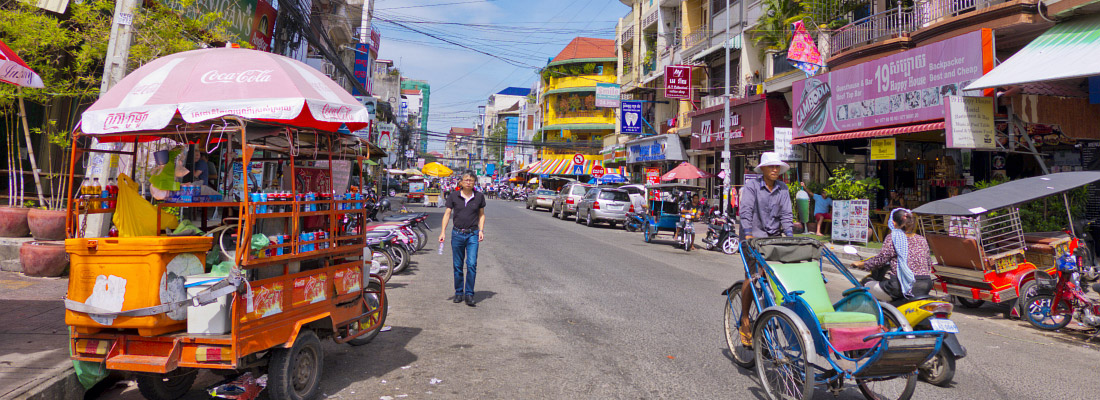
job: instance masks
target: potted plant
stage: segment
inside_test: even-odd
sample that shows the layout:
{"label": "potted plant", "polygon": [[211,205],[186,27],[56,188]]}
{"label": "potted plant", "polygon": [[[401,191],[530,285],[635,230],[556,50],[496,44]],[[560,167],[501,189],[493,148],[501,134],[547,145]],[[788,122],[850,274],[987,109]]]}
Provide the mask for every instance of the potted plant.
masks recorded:
{"label": "potted plant", "polygon": [[835,240],[867,242],[870,236],[868,232],[870,222],[869,218],[870,204],[869,199],[874,195],[875,191],[883,189],[877,178],[867,178],[856,180],[853,170],[843,167],[838,167],[832,171],[832,175],[828,180],[828,184],[823,190],[833,201],[832,217],[835,228],[839,222],[840,229],[834,229],[832,235]]}
{"label": "potted plant", "polygon": [[[67,129],[57,129],[55,121],[50,121],[45,126],[46,130],[37,132],[45,135],[52,146],[45,153],[46,174],[43,180],[49,197],[45,198],[45,203],[29,209],[27,216],[27,224],[30,232],[35,240],[21,244],[20,249],[20,260],[23,274],[30,276],[54,277],[63,275],[69,266],[69,258],[64,246],[66,214],[65,194],[67,190],[67,167],[69,163],[71,141]],[[60,155],[60,160],[55,159],[55,152]]]}

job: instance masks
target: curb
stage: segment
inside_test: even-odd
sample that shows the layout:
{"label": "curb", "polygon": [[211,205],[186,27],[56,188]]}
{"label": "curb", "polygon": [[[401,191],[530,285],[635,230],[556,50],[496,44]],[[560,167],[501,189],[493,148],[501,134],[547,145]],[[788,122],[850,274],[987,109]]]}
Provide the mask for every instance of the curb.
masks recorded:
{"label": "curb", "polygon": [[50,378],[47,379],[27,388],[26,390],[11,397],[5,397],[5,399],[22,400],[80,400],[84,398],[85,390],[78,379],[74,368],[70,362],[67,367],[55,369],[49,374]]}

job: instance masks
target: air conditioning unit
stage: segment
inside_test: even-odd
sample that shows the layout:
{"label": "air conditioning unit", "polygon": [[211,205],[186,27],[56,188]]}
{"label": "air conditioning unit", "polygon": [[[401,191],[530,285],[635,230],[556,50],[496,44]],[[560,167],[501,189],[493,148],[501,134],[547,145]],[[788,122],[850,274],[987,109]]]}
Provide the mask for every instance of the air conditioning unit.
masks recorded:
{"label": "air conditioning unit", "polygon": [[334,64],[327,62],[326,62],[322,65],[324,65],[324,73],[325,75],[330,77],[330,78],[336,75],[336,68]]}

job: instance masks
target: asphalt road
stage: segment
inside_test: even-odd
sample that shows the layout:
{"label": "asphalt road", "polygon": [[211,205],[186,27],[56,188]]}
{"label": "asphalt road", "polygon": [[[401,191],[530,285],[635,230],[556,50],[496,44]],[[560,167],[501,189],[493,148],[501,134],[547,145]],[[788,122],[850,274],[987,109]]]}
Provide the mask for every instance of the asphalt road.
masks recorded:
{"label": "asphalt road", "polygon": [[[430,243],[405,273],[393,276],[387,290],[391,305],[387,324],[393,328],[361,348],[325,342],[324,398],[375,399],[427,398],[458,399],[632,398],[637,399],[706,398],[765,398],[754,371],[737,368],[728,356],[722,322],[725,297],[719,293],[744,274],[738,258],[708,251],[685,252],[672,246],[668,235],[646,245],[640,235],[602,226],[593,228],[551,218],[545,211],[527,211],[521,202],[489,200],[485,242],[481,243],[475,307],[451,303],[453,288],[449,245],[441,256]],[[955,383],[948,389],[919,382],[914,399],[1092,399],[1100,390],[1100,368],[1096,368],[1100,343],[1086,344],[1081,333],[1040,333],[1025,322],[1001,319],[999,308],[988,306],[973,310],[958,309],[953,317],[961,329],[960,340],[971,354],[958,362]],[[104,398],[139,398],[133,386],[116,388],[104,394]],[[205,373],[187,398],[207,398],[200,390],[217,379]],[[851,387],[840,395],[841,400],[864,398]],[[438,230],[441,209],[431,208],[433,226]],[[841,291],[840,279],[831,279],[830,290]],[[830,399],[834,396],[819,390],[817,399]]]}

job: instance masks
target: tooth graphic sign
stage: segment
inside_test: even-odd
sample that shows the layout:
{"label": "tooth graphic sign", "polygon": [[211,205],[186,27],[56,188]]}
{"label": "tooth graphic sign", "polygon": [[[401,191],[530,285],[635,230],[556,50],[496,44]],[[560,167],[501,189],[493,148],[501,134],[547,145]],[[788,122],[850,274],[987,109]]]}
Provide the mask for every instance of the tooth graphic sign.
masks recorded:
{"label": "tooth graphic sign", "polygon": [[665,90],[664,94],[666,98],[675,99],[691,99],[691,67],[682,65],[671,65],[665,67]]}
{"label": "tooth graphic sign", "polygon": [[620,132],[623,134],[642,134],[643,132],[642,128],[643,124],[641,115],[642,109],[642,101],[621,101],[621,106],[620,113],[621,119],[620,123],[621,127]]}

